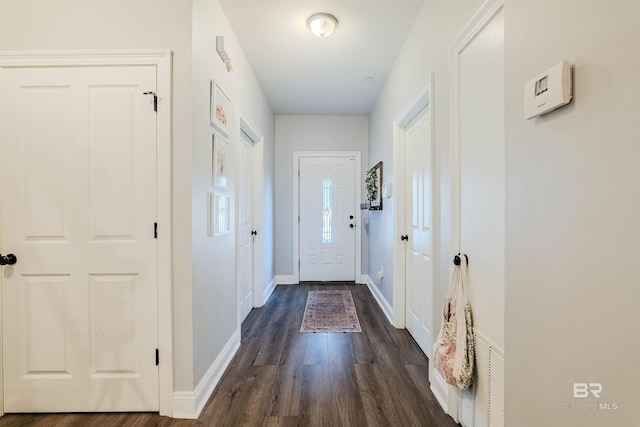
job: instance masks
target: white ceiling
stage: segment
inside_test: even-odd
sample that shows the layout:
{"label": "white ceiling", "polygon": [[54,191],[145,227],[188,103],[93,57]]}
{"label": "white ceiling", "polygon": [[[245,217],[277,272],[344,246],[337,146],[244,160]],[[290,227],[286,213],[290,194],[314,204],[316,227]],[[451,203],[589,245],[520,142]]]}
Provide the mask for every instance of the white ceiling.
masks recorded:
{"label": "white ceiling", "polygon": [[[221,4],[249,59],[275,114],[344,115],[365,115],[370,112],[395,59],[411,28],[425,0],[220,0]],[[338,17],[339,25],[331,37],[321,39],[311,34],[306,24],[308,17],[317,12],[328,12]]]}

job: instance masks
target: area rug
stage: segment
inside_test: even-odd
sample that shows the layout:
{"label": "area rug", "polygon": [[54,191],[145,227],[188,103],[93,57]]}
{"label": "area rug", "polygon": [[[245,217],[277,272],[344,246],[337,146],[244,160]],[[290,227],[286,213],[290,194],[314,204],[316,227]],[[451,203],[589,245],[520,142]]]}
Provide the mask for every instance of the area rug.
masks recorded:
{"label": "area rug", "polygon": [[309,291],[308,297],[300,332],[361,332],[361,328],[355,307],[351,291],[328,290],[326,291]]}

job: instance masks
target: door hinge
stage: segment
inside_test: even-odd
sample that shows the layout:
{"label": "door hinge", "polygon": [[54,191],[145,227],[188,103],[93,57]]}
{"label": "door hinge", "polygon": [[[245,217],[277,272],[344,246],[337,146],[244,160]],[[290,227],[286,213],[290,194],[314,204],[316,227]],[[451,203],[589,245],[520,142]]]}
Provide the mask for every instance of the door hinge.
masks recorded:
{"label": "door hinge", "polygon": [[156,366],[159,366],[159,349],[155,349],[155,362]]}
{"label": "door hinge", "polygon": [[158,226],[157,222],[154,222],[154,238],[157,239],[158,237]]}
{"label": "door hinge", "polygon": [[155,112],[159,111],[157,109],[158,98],[156,93],[151,91],[150,91],[142,93],[145,95],[152,95],[154,98],[154,110]]}

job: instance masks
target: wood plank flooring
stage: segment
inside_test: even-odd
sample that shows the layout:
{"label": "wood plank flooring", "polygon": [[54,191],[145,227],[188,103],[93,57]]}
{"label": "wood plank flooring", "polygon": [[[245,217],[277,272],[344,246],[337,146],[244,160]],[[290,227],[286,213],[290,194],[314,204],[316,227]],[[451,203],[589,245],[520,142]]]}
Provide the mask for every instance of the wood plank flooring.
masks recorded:
{"label": "wood plank flooring", "polygon": [[[242,325],[242,345],[198,420],[177,420],[146,413],[108,414],[10,414],[0,418],[0,426],[64,426],[75,427],[94,426],[161,427],[222,426],[274,427],[303,426],[352,426],[445,427],[458,425],[441,410],[429,389],[428,376],[428,361],[405,330],[397,330],[390,325],[365,285],[312,283],[292,286],[278,286],[267,304],[263,308],[253,310]],[[363,333],[299,333],[308,290],[336,289],[351,290]]]}

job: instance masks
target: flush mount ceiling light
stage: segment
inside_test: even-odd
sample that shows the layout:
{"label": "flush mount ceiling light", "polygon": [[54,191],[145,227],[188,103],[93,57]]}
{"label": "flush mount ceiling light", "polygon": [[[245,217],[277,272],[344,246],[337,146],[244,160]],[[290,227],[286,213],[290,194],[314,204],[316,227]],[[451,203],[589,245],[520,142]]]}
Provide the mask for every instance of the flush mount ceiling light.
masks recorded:
{"label": "flush mount ceiling light", "polygon": [[326,13],[318,13],[309,17],[307,24],[310,29],[312,33],[318,37],[323,38],[330,36],[333,32],[337,26],[338,22],[336,17],[330,14]]}

